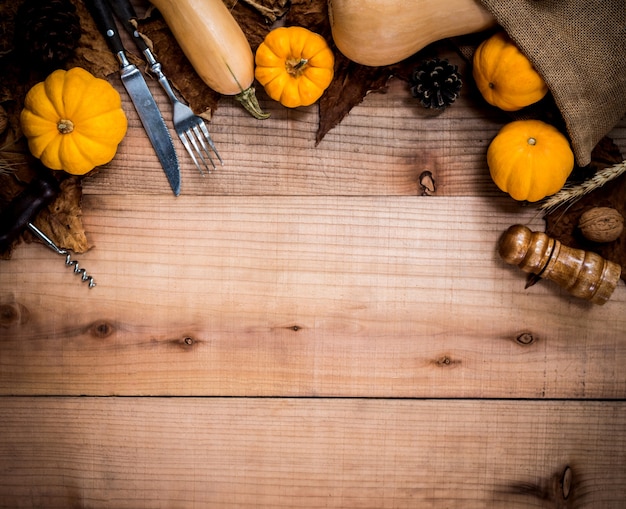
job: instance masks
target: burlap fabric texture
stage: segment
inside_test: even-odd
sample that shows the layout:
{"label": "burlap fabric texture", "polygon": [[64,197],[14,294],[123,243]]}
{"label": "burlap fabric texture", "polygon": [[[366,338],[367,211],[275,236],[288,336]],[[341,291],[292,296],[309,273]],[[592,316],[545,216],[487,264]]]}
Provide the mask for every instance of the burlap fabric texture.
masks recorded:
{"label": "burlap fabric texture", "polygon": [[619,121],[626,113],[626,0],[479,0],[482,4],[496,19],[540,73],[547,84],[561,113],[571,141],[577,164],[582,167],[590,163],[592,149]]}

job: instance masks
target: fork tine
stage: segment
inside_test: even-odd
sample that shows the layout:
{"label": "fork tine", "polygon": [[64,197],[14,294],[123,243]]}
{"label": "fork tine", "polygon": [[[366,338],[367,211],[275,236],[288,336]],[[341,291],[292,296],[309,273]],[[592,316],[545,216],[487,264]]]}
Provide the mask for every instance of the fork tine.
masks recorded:
{"label": "fork tine", "polygon": [[188,138],[186,132],[179,132],[179,137],[185,148],[191,157],[195,165],[201,174],[205,177],[205,174],[197,159],[191,146]]}
{"label": "fork tine", "polygon": [[200,128],[200,125],[204,125],[203,123],[197,125],[193,127],[193,131],[203,150],[209,159],[214,169],[216,167],[208,147],[206,143]]}
{"label": "fork tine", "polygon": [[[197,154],[201,160],[208,172],[210,173],[210,169],[206,159],[203,153],[203,151],[198,144],[199,140],[202,144],[202,141],[198,139],[195,126],[188,128],[186,133]],[[215,164],[210,156],[208,158],[211,164],[215,169]]]}
{"label": "fork tine", "polygon": [[157,77],[159,82],[173,106],[173,121],[175,129],[198,170],[204,176],[204,172],[198,158],[202,161],[205,168],[210,174],[210,169],[207,158],[215,170],[216,166],[211,155],[211,149],[223,166],[223,161],[214,144],[203,119],[195,114],[191,108],[179,100],[173,90],[168,80],[162,71],[160,64],[149,49],[145,47],[142,51],[147,60],[151,70]]}
{"label": "fork tine", "polygon": [[199,127],[203,134],[205,139],[212,150],[215,154],[222,165],[223,165],[223,161],[219,153],[216,148],[214,143],[210,135],[207,127],[204,122],[200,122]]}

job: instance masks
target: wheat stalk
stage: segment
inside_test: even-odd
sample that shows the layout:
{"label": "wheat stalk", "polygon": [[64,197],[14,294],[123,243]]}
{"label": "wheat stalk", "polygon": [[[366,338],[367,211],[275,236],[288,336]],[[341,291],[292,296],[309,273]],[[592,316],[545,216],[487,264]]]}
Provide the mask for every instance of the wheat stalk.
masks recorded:
{"label": "wheat stalk", "polygon": [[0,175],[4,175],[14,173],[17,169],[18,166],[24,163],[16,162],[12,162],[0,157]]}
{"label": "wheat stalk", "polygon": [[21,164],[24,164],[24,162],[12,161],[8,160],[3,156],[3,152],[7,151],[11,147],[16,144],[16,140],[10,141],[0,147],[0,175],[4,175],[14,173]]}
{"label": "wheat stalk", "polygon": [[539,208],[547,214],[566,204],[570,206],[587,194],[601,187],[610,181],[615,179],[626,172],[626,160],[598,171],[594,176],[578,184],[565,186],[560,191],[543,201]]}

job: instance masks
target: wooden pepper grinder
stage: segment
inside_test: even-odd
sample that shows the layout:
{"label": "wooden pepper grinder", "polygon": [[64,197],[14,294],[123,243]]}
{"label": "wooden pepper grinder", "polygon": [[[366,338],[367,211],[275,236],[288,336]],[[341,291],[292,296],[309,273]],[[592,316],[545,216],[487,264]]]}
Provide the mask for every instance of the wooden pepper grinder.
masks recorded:
{"label": "wooden pepper grinder", "polygon": [[522,225],[512,225],[502,236],[498,245],[498,251],[503,260],[512,265],[516,265],[524,271],[555,282],[573,295],[590,301],[596,304],[604,304],[610,297],[617,285],[621,275],[621,266],[593,252],[576,249],[565,246],[559,241],[541,232],[534,232]]}

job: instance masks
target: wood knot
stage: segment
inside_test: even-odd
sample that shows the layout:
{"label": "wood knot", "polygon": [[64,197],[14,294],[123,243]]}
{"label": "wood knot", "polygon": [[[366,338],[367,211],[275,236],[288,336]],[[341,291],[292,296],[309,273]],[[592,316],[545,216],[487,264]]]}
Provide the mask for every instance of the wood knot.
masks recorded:
{"label": "wood knot", "polygon": [[9,303],[0,304],[0,326],[6,328],[18,325],[22,325],[28,322],[30,314],[27,308],[21,304],[16,302]]}
{"label": "wood knot", "polygon": [[421,196],[433,196],[436,192],[436,185],[435,180],[431,171],[425,170],[419,175],[418,179],[421,190]]}
{"label": "wood knot", "polygon": [[105,338],[109,336],[113,333],[115,329],[113,325],[108,322],[104,321],[99,321],[92,324],[89,329],[90,334],[95,337],[101,339]]}
{"label": "wood knot", "polygon": [[535,338],[532,333],[528,332],[523,332],[516,337],[516,342],[522,345],[526,346],[532,344],[535,340]]}
{"label": "wood knot", "polygon": [[564,471],[560,483],[562,492],[563,500],[567,500],[570,494],[572,489],[573,477],[573,473],[571,467],[567,466]]}
{"label": "wood knot", "polygon": [[156,346],[163,344],[167,345],[169,347],[175,348],[180,351],[190,352],[197,348],[201,340],[197,338],[193,335],[188,333],[185,333],[180,336],[170,338],[163,340],[153,338],[151,341]]}
{"label": "wood knot", "polygon": [[432,361],[432,363],[438,367],[442,367],[443,368],[448,367],[452,367],[456,365],[460,364],[461,361],[452,359],[449,355],[444,355]]}

